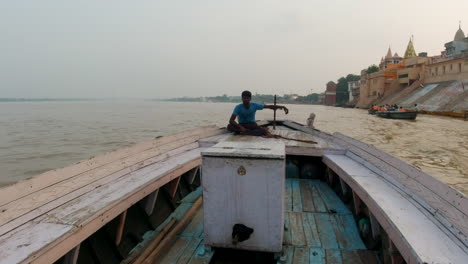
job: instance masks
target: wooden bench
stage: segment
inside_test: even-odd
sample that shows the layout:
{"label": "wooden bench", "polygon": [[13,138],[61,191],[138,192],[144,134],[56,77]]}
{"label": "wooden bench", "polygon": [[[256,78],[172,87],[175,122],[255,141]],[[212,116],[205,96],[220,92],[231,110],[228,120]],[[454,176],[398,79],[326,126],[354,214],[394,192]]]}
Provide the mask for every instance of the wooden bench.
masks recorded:
{"label": "wooden bench", "polygon": [[432,214],[420,205],[397,186],[363,164],[358,162],[359,158],[349,151],[346,155],[324,155],[323,162],[345,181],[368,207],[381,226],[385,230],[400,252],[407,263],[468,263],[468,257],[466,245],[457,240],[443,225],[439,224]]}
{"label": "wooden bench", "polygon": [[199,166],[201,161],[198,139],[224,133],[224,131],[213,127],[195,129],[119,150],[60,169],[49,172],[28,180],[0,189],[0,263],[52,263],[76,247],[84,240],[119,215],[124,218],[127,209],[144,198],[155,193],[161,187],[165,185],[176,190],[179,176]]}

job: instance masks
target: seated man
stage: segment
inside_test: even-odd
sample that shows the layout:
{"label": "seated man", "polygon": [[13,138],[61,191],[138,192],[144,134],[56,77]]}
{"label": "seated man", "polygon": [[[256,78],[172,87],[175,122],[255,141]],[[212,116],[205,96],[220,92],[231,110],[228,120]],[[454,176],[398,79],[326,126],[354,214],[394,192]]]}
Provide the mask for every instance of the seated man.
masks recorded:
{"label": "seated man", "polygon": [[[257,110],[261,110],[265,108],[274,110],[279,109],[283,109],[287,115],[289,111],[285,106],[275,105],[267,105],[251,102],[251,92],[245,90],[242,94],[242,99],[243,103],[236,106],[231,117],[229,121],[228,130],[242,135],[263,136],[271,136],[267,128],[263,128],[257,125],[255,121],[255,114]],[[238,124],[235,120],[237,116],[238,120]]]}

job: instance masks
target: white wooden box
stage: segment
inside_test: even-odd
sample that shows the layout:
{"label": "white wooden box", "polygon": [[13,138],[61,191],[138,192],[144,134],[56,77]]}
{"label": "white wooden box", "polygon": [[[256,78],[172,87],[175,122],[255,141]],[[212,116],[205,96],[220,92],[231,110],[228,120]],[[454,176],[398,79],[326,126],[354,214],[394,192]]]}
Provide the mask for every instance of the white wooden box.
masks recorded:
{"label": "white wooden box", "polygon": [[[282,250],[284,226],[284,196],[285,174],[285,148],[284,143],[277,141],[269,142],[222,142],[202,152],[202,175],[204,219],[205,244],[211,246],[243,249],[257,251],[278,252]],[[236,245],[232,244],[232,232],[234,224],[242,224],[255,230],[248,240],[241,242]]]}

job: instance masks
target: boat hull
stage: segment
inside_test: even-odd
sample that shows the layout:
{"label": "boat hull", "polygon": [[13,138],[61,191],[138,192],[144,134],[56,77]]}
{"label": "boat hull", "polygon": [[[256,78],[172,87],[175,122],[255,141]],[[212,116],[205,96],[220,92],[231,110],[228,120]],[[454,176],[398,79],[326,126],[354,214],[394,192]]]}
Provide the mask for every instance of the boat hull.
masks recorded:
{"label": "boat hull", "polygon": [[385,112],[378,112],[375,114],[379,117],[391,119],[398,119],[411,120],[415,120],[418,112],[414,111],[403,112],[395,111],[389,111]]}

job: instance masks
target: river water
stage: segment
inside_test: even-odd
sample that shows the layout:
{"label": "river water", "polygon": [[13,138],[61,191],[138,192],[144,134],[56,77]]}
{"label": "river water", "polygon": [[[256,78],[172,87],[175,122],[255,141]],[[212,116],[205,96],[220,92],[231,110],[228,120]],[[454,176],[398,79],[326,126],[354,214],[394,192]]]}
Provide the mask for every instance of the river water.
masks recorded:
{"label": "river water", "polygon": [[[63,167],[81,160],[136,143],[198,126],[214,124],[225,127],[235,104],[223,103],[185,103],[132,100],[120,101],[43,102],[22,102],[0,103],[0,185],[7,184],[36,175],[55,168]],[[403,121],[384,119],[368,115],[365,110],[305,105],[287,105],[291,112],[287,116],[278,110],[278,119],[288,119],[303,123],[312,111],[316,114],[315,127],[326,132],[339,132],[366,142],[398,157],[447,183],[468,195],[468,122],[457,119],[424,115],[419,115],[416,121]],[[257,111],[257,119],[271,119],[273,115],[271,110]]]}

